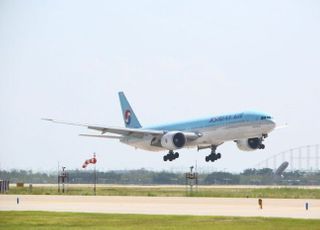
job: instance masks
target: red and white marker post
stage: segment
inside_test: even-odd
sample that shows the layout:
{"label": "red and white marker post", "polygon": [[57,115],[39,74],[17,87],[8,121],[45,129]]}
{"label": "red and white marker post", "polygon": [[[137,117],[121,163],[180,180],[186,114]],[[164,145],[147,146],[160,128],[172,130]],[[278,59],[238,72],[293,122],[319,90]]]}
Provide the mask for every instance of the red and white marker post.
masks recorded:
{"label": "red and white marker post", "polygon": [[83,163],[82,168],[84,168],[84,169],[90,164],[94,164],[94,195],[96,195],[96,164],[97,162],[96,155],[97,154],[93,153],[93,158],[87,160]]}

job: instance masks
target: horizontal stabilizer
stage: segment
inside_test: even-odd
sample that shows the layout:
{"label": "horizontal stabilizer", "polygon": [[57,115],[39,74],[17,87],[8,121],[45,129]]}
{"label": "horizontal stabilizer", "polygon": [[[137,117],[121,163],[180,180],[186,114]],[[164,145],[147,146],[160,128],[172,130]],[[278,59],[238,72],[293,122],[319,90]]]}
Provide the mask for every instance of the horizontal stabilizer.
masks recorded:
{"label": "horizontal stabilizer", "polygon": [[121,139],[122,137],[123,136],[108,135],[100,135],[86,134],[79,134],[79,136],[92,137],[108,138],[113,139]]}

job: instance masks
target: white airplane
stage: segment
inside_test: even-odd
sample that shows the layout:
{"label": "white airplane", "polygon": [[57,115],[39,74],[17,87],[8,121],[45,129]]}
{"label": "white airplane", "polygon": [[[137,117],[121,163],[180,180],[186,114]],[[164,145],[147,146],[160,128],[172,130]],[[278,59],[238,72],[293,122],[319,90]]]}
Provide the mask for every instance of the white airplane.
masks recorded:
{"label": "white airplane", "polygon": [[102,133],[97,135],[87,134],[80,134],[81,136],[119,139],[123,143],[127,144],[136,148],[152,151],[159,151],[168,150],[169,152],[163,158],[164,161],[171,161],[179,157],[179,153],[174,151],[178,149],[195,147],[199,150],[210,148],[211,152],[204,160],[213,162],[221,158],[221,154],[216,152],[217,147],[227,141],[234,141],[240,150],[247,151],[251,151],[266,148],[262,142],[267,137],[269,133],[275,129],[276,123],[270,115],[259,112],[242,112],[233,114],[229,114],[182,122],[151,127],[146,128],[142,127],[123,92],[119,92],[119,97],[121,105],[125,127],[112,127],[100,125],[94,125],[73,123],[44,118],[44,120],[51,121],[57,123],[87,127],[89,129],[99,131]]}

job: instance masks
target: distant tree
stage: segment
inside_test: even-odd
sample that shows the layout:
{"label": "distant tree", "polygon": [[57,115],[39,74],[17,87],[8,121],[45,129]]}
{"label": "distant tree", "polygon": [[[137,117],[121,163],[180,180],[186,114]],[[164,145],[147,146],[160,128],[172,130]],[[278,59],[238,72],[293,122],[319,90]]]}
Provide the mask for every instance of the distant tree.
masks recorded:
{"label": "distant tree", "polygon": [[239,175],[234,175],[230,173],[224,172],[215,172],[210,174],[209,174],[205,177],[204,182],[204,184],[238,184],[240,179]]}
{"label": "distant tree", "polygon": [[244,173],[241,173],[241,175],[245,175],[248,176],[252,175],[256,175],[257,171],[256,169],[250,168],[251,169],[246,169],[242,172]]}
{"label": "distant tree", "polygon": [[269,168],[265,168],[257,170],[256,174],[259,175],[263,175],[268,176],[266,175],[270,176],[273,175],[273,170]]}
{"label": "distant tree", "polygon": [[152,182],[155,184],[176,184],[177,180],[177,175],[173,173],[164,172],[164,171],[160,173],[156,173],[153,175]]}

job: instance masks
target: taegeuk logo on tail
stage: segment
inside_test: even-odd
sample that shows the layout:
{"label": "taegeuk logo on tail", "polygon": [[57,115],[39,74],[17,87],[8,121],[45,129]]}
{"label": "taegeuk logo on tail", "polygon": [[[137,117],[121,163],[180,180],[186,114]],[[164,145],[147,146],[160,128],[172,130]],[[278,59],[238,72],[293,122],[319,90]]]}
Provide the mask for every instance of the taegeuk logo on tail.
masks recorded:
{"label": "taegeuk logo on tail", "polygon": [[124,114],[124,119],[126,124],[129,125],[131,120],[131,111],[130,110],[126,110]]}

